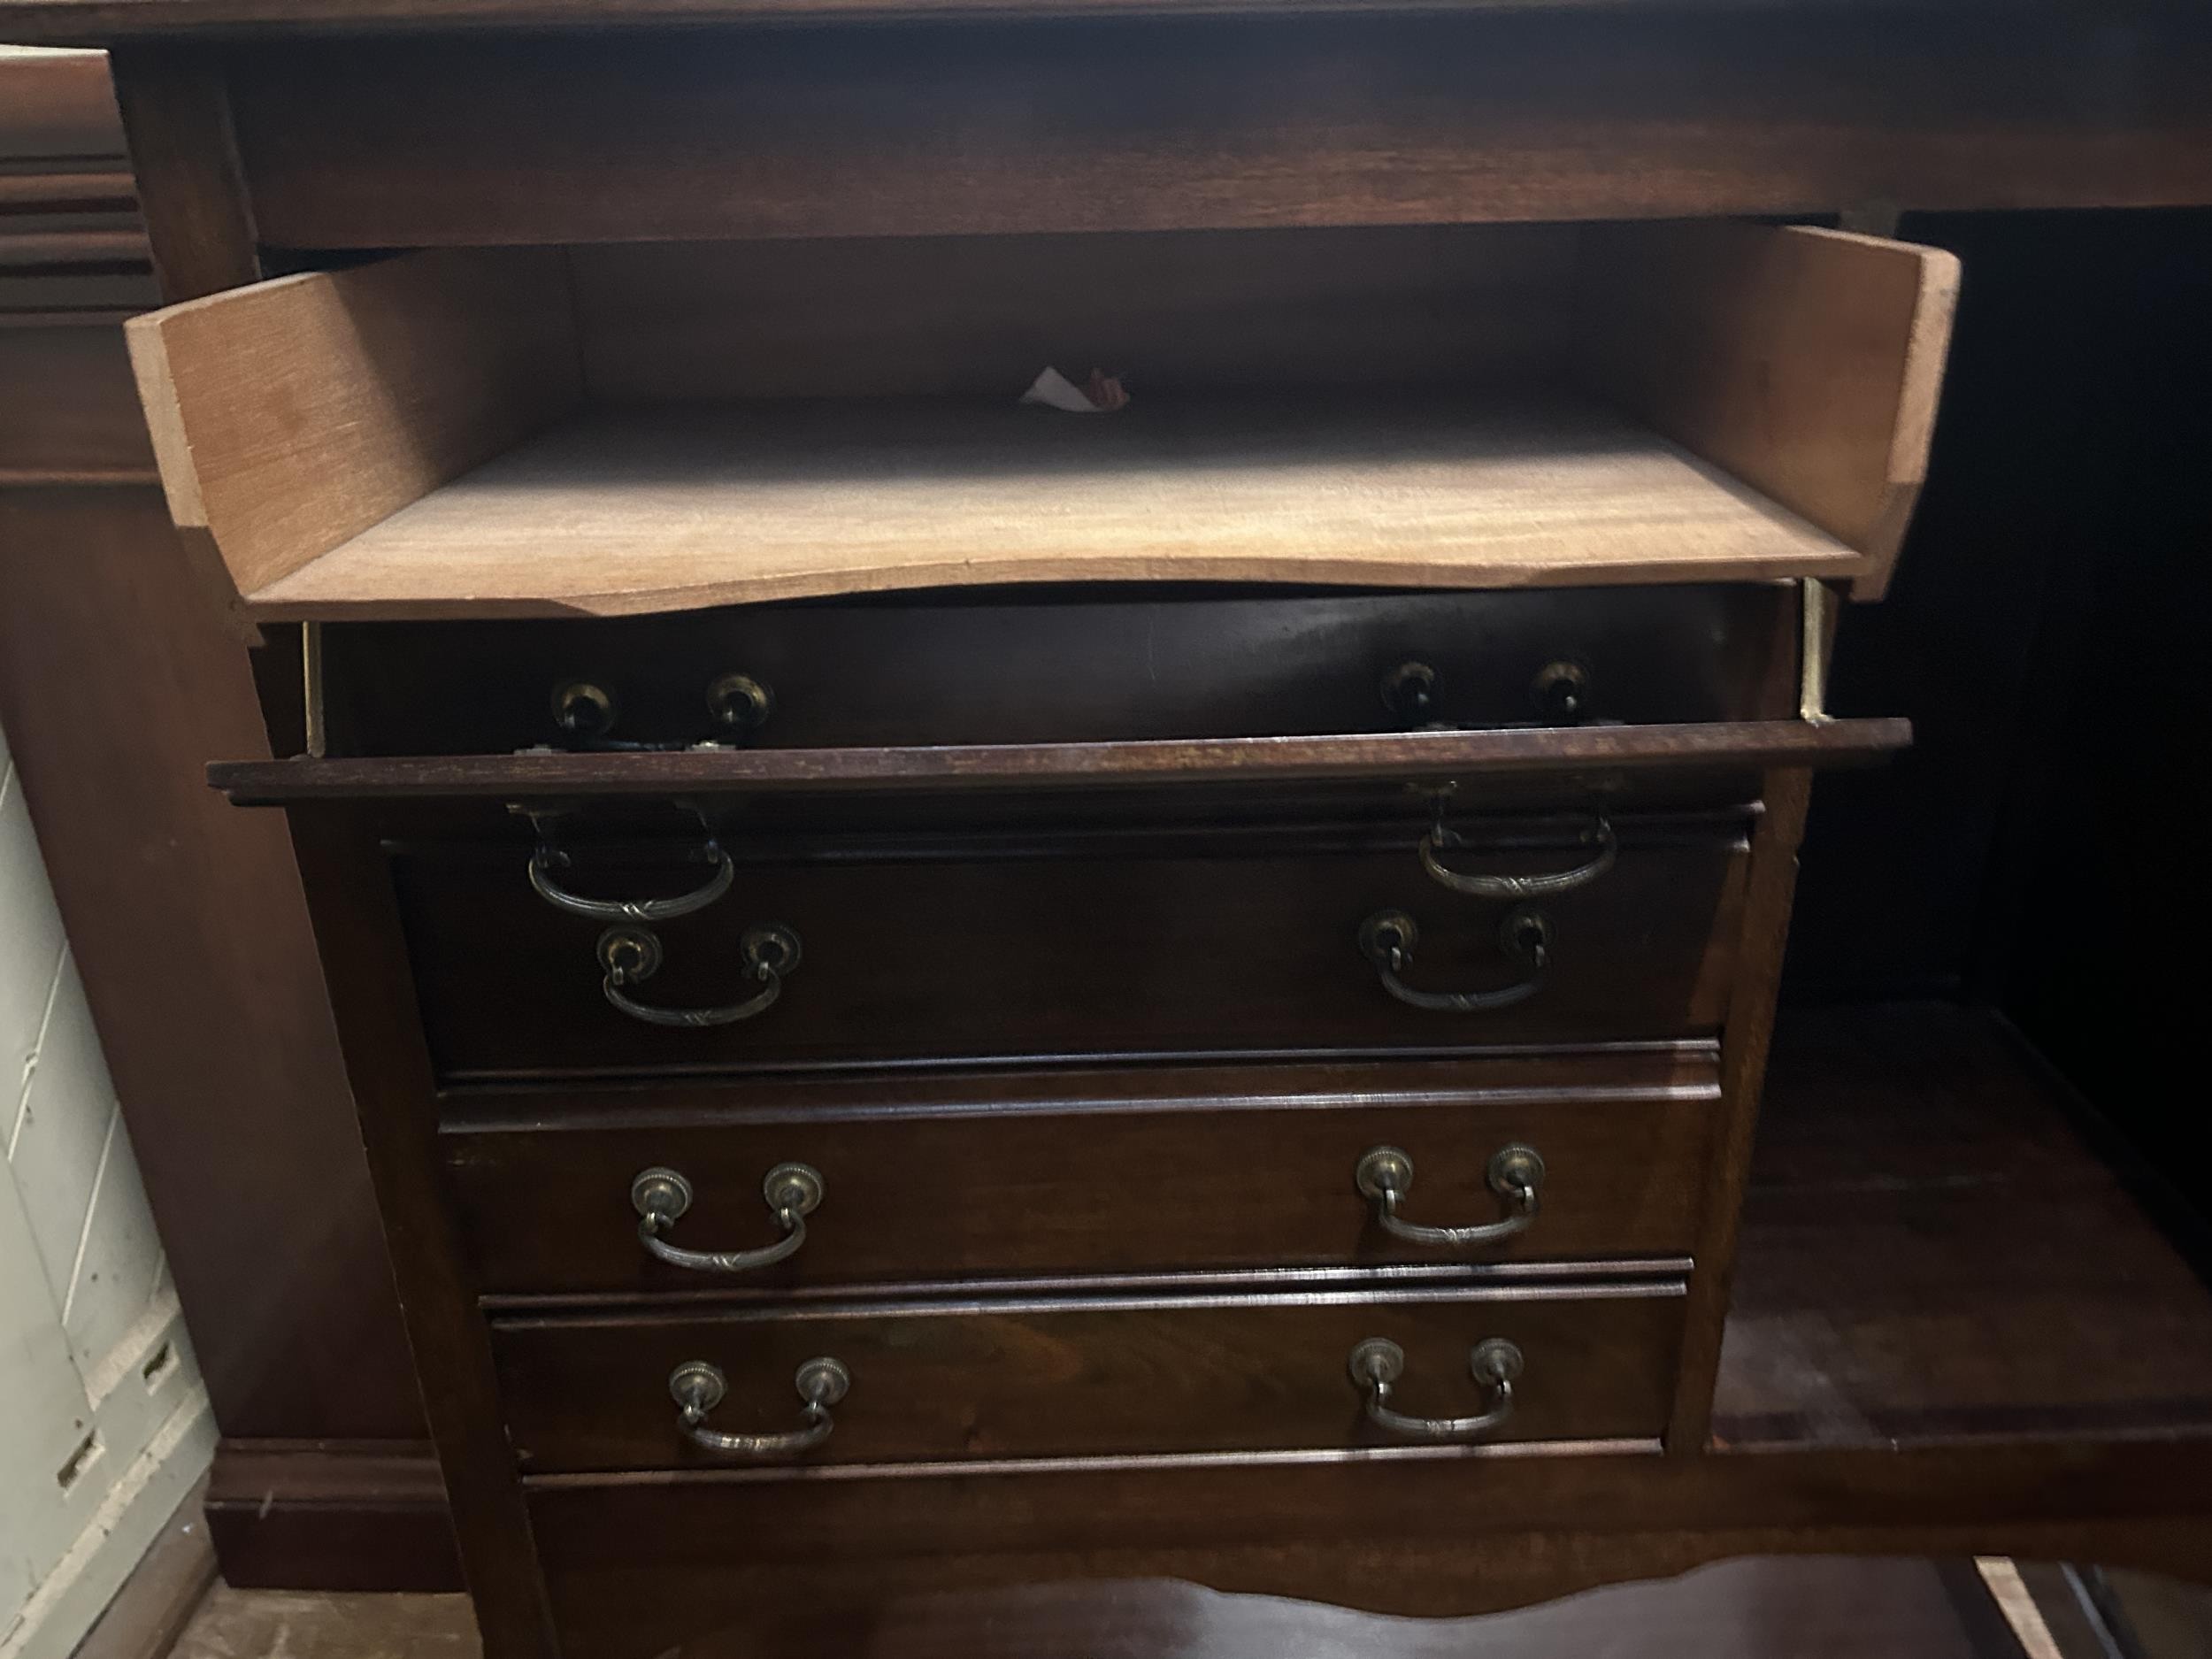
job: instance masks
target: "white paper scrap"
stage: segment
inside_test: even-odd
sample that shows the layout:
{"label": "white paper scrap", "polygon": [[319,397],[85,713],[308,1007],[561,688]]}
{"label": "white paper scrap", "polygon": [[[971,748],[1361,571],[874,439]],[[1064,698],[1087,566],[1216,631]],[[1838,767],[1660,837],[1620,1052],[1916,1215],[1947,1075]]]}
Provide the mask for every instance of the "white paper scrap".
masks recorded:
{"label": "white paper scrap", "polygon": [[1085,414],[1110,412],[1123,407],[1128,400],[1118,380],[1094,371],[1089,390],[1079,387],[1053,367],[1042,369],[1019,401],[1023,404],[1039,404],[1071,413]]}

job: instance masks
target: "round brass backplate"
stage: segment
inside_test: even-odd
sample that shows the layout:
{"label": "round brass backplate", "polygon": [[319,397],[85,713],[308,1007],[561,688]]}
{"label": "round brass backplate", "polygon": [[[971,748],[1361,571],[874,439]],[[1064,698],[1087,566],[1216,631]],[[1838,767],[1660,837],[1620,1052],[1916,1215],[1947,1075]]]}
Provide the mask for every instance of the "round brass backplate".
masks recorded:
{"label": "round brass backplate", "polygon": [[763,1179],[762,1193],[771,1209],[779,1211],[788,1210],[802,1217],[812,1213],[821,1203],[826,1193],[826,1183],[818,1171],[803,1163],[788,1162],[774,1166]]}
{"label": "round brass backplate", "polygon": [[846,1367],[833,1357],[818,1356],[802,1363],[795,1373],[795,1381],[800,1395],[810,1404],[832,1407],[844,1399],[850,1387],[850,1376]]}
{"label": "round brass backplate", "polygon": [[637,1173],[630,1188],[632,1203],[640,1217],[672,1222],[684,1215],[690,1207],[694,1194],[690,1183],[680,1171],[657,1165]]}
{"label": "round brass backplate", "polygon": [[1410,1188],[1414,1172],[1411,1156],[1401,1148],[1390,1146],[1379,1146],[1369,1149],[1358,1161],[1355,1172],[1356,1190],[1372,1202],[1391,1193],[1402,1197]]}
{"label": "round brass backplate", "polygon": [[1522,1352],[1514,1342],[1500,1338],[1490,1338],[1479,1342],[1471,1351],[1470,1358],[1471,1374],[1479,1382],[1491,1385],[1513,1381],[1522,1375],[1525,1363]]}
{"label": "round brass backplate", "polygon": [[1386,1339],[1371,1337],[1357,1344],[1349,1356],[1348,1370],[1355,1383],[1363,1387],[1374,1383],[1394,1383],[1404,1372],[1405,1355],[1399,1345]]}

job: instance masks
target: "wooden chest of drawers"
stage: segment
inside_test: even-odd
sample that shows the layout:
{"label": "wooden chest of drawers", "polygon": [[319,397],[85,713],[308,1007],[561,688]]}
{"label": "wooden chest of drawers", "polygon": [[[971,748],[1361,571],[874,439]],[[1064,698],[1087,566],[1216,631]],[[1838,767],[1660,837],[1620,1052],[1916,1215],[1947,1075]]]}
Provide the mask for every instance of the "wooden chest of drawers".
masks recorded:
{"label": "wooden chest of drawers", "polygon": [[[823,680],[789,743],[775,722],[796,700],[749,655],[764,721],[721,744],[687,740],[675,687],[715,685],[763,612],[715,612],[611,626],[328,624],[315,637],[319,726],[353,751],[218,769],[238,799],[288,799],[369,1114],[435,1217],[437,1271],[465,1300],[470,1386],[500,1426],[496,1476],[556,1517],[660,1480],[692,1481],[718,1531],[769,1501],[803,1531],[842,1501],[819,1481],[998,1482],[1007,1497],[1087,1470],[1170,1494],[1262,1472],[1555,1458],[1633,1466],[1704,1432],[1755,1039],[1768,1021],[1806,765],[1894,747],[1897,725],[1804,718],[1803,627],[1824,613],[1791,586],[1735,589],[1656,588],[1638,655],[1596,649],[1631,590],[1377,600],[1326,594],[1065,593],[790,612],[866,695]],[[564,1652],[640,1655],[704,1632],[722,1602],[689,1566],[645,1578],[653,1608],[615,1638],[590,1619],[561,1632]],[[1480,726],[1417,718],[1379,733],[1411,661],[1439,687],[1525,626]],[[925,734],[866,666],[888,658],[973,710],[963,746],[861,742]],[[1292,642],[1265,660],[1125,650],[1144,611],[1190,641],[1263,628]],[[887,1512],[868,1552],[997,1551],[922,1505]],[[1007,637],[1091,641],[1090,672],[1055,682],[1022,652],[964,654],[1018,617]],[[1527,682],[1570,662],[1588,701],[1540,722]],[[439,756],[438,696],[475,710],[486,753]],[[468,695],[492,664],[532,678],[525,694]],[[1297,687],[1303,639],[1345,695]],[[1673,719],[1609,720],[1609,695]]]}
{"label": "wooden chest of drawers", "polygon": [[[1713,73],[1697,39],[1629,28],[1626,82],[1592,77],[1571,19],[1447,17],[1002,22],[328,42],[284,23],[346,21],[346,0],[306,0],[267,35],[127,50],[120,80],[171,307],[133,325],[132,356],[178,531],[233,621],[257,634],[275,758],[213,769],[234,801],[288,810],[471,1583],[494,1659],[837,1650],[897,1591],[1150,1572],[1412,1613],[1464,1610],[1755,1548],[2001,1548],[2085,1524],[2148,1556],[2145,1515],[2203,1517],[2142,1445],[1725,1448],[1755,1412],[1716,1415],[1737,1232],[1812,771],[1901,749],[1901,720],[1829,718],[1823,700],[1838,603],[1888,583],[1928,459],[1958,267],[1932,249],[1777,219],[1893,196],[1864,136],[1903,118],[1861,111],[1848,165],[1736,139],[1803,128],[1802,100],[1856,65],[1933,147],[1916,169],[1975,203],[2065,203],[2056,142],[1983,155],[2013,112],[1966,36],[1937,30],[1910,75],[1839,23],[1752,25],[1734,116],[1692,119]],[[1012,406],[1041,357],[1128,370],[1128,408],[1080,416]],[[2151,53],[2135,106],[2184,123],[2188,78]],[[2016,50],[2047,64],[2089,47],[2054,22]],[[194,0],[215,27],[260,23],[250,0]],[[2143,201],[2198,176],[2146,169]],[[1926,99],[1963,80],[1968,115]]]}

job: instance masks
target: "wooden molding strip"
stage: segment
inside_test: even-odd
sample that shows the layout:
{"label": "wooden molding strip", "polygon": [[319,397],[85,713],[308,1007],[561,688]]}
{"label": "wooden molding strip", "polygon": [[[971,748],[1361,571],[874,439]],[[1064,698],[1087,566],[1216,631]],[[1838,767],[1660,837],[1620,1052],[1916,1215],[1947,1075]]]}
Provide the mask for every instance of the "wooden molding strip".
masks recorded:
{"label": "wooden molding strip", "polygon": [[1781,721],[955,747],[687,750],[665,753],[523,753],[508,756],[319,759],[308,757],[214,764],[209,780],[239,805],[366,798],[650,795],[719,790],[885,790],[981,787],[1070,788],[1217,784],[1348,781],[1419,775],[1810,765],[1877,758],[1909,746],[1912,728],[1903,718],[1822,722]]}
{"label": "wooden molding strip", "polygon": [[453,1591],[463,1587],[443,1480],[430,1445],[413,1441],[343,1441],[225,1439],[218,1447],[205,1502],[207,1521],[226,1582],[235,1587],[326,1591]]}

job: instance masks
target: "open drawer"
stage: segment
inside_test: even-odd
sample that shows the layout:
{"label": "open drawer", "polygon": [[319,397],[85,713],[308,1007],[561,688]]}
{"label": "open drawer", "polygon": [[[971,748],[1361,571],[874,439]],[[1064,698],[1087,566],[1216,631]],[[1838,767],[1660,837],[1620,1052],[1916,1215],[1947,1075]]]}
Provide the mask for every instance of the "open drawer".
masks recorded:
{"label": "open drawer", "polygon": [[[130,325],[130,343],[173,517],[250,620],[619,615],[803,595],[987,583],[1148,580],[1472,588],[1819,578],[1879,590],[1924,472],[1957,274],[1950,255],[1839,232],[1720,223],[914,241],[438,251],[267,282],[157,311]],[[1128,370],[1134,400],[1116,413],[1071,416],[1015,403],[1039,365]],[[1103,258],[1118,280],[1071,279]]]}

